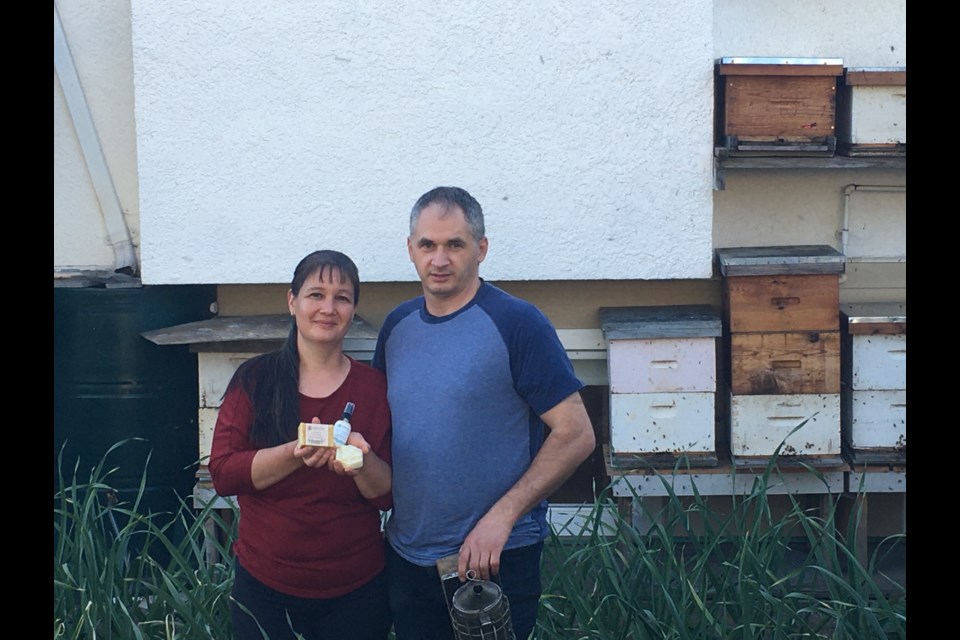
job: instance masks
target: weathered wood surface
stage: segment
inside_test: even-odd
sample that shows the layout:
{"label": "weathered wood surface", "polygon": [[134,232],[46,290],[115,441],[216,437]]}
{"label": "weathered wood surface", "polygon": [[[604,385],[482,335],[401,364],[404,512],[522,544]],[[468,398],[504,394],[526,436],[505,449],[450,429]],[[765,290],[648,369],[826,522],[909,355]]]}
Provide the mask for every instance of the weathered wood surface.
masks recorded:
{"label": "weathered wood surface", "polygon": [[821,332],[752,333],[739,333],[731,335],[731,389],[736,395],[777,394],[839,393],[841,385],[840,360],[841,345],[839,331]]}
{"label": "weathered wood surface", "polygon": [[723,135],[734,136],[743,141],[806,142],[821,142],[835,135],[836,121],[836,77],[738,75],[724,77]]}
{"label": "weathered wood surface", "polygon": [[[777,459],[777,468],[781,470],[805,470],[809,468],[822,469],[832,469],[838,471],[849,471],[849,463],[840,455],[824,455],[808,456],[786,455],[781,454]],[[739,469],[746,470],[761,471],[769,465],[771,456],[758,456],[754,457],[738,455],[733,458],[733,465]]]}
{"label": "weathered wood surface", "polygon": [[822,76],[839,77],[843,75],[844,71],[842,59],[798,58],[769,59],[751,58],[723,58],[717,66],[718,73],[723,76],[742,76],[746,75],[755,76],[810,77]]}
{"label": "weathered wood surface", "polygon": [[850,335],[887,335],[906,334],[906,303],[891,303],[870,303],[848,304],[842,305],[840,311],[842,325]]}
{"label": "weathered wood surface", "polygon": [[845,73],[844,80],[845,84],[849,86],[906,86],[906,67],[894,67],[892,68],[848,68]]}
{"label": "weathered wood surface", "polygon": [[[143,337],[159,345],[192,344],[226,342],[248,342],[283,341],[288,335],[291,325],[291,317],[286,314],[220,317],[144,332]],[[357,315],[346,338],[367,338],[375,340],[377,336],[377,330]]]}
{"label": "weathered wood surface", "polygon": [[783,274],[796,275],[834,273],[838,274],[844,272],[844,255],[829,245],[784,245],[772,246],[717,248],[716,253],[722,276],[762,275],[776,275]]}
{"label": "weathered wood surface", "polygon": [[601,327],[605,338],[609,340],[655,338],[676,338],[719,337],[722,332],[722,326],[720,310],[708,305],[668,305],[664,306],[607,307],[600,308]]}
{"label": "weathered wood surface", "polygon": [[839,276],[826,274],[822,275],[801,275],[739,276],[727,277],[724,281],[724,297],[728,310],[729,330],[735,333],[800,331],[839,331]]}
{"label": "weathered wood surface", "polygon": [[679,468],[684,469],[688,467],[700,469],[718,467],[718,456],[713,452],[692,452],[682,454],[660,453],[653,454],[649,453],[638,454],[630,453],[613,453],[609,462],[609,469],[619,471],[632,471],[646,469],[658,469],[658,470]]}

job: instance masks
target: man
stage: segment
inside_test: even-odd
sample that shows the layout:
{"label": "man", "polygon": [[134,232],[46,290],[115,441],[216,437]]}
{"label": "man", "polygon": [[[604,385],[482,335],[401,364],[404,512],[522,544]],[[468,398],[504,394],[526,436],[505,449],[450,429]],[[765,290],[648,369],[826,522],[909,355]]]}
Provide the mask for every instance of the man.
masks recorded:
{"label": "man", "polygon": [[393,426],[393,511],[386,527],[391,608],[397,640],[437,640],[454,637],[449,610],[436,566],[437,559],[456,553],[461,581],[471,569],[478,578],[498,582],[508,599],[516,638],[526,640],[535,624],[540,594],[540,556],[548,531],[546,498],[595,450],[594,432],[579,393],[584,384],[577,377],[552,325],[537,308],[481,280],[478,269],[488,250],[481,206],[467,191],[456,187],[438,187],[421,196],[411,211],[408,251],[422,284],[423,295],[399,305],[384,319],[372,364],[386,373]]}

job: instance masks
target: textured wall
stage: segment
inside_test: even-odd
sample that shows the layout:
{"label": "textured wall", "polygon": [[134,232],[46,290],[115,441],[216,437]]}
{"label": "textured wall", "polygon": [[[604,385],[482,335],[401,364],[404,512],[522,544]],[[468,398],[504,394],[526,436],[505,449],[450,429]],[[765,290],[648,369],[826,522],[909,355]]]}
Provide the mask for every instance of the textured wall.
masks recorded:
{"label": "textured wall", "polygon": [[810,1],[784,0],[714,0],[714,52],[716,56],[841,57],[846,67],[906,67],[906,0],[853,0],[842,2],[835,0]]}
{"label": "textured wall", "polygon": [[[472,190],[486,207],[492,252],[483,272],[493,279],[664,278],[703,277],[709,259],[711,223],[715,246],[750,245],[789,238],[830,238],[837,218],[826,208],[796,213],[818,201],[834,209],[847,182],[905,183],[904,171],[875,176],[768,171],[757,184],[749,172],[728,175],[727,190],[710,196],[712,60],[726,55],[841,56],[847,66],[906,66],[906,0],[823,2],[728,0],[687,3],[682,16],[666,2],[625,3],[580,9],[572,0],[518,8],[503,2],[486,3],[482,11],[465,2],[445,3],[443,14],[424,1],[322,7],[307,2],[257,3],[133,1],[133,55],[131,51],[131,0],[58,0],[59,10],[135,245],[141,236],[139,179],[144,183],[145,279],[149,282],[284,282],[300,254],[319,245],[338,246],[356,257],[366,279],[412,280],[403,245],[406,212],[417,195],[435,184],[456,182]],[[54,79],[54,268],[107,268],[114,264],[95,197],[56,75]],[[134,57],[136,61],[140,156],[134,118]],[[813,199],[796,181],[819,183]]]}
{"label": "textured wall", "polygon": [[145,283],[284,282],[303,253],[319,247],[341,248],[355,258],[367,281],[414,279],[404,245],[407,212],[418,195],[437,184],[457,184],[471,190],[486,210],[491,251],[481,273],[492,279],[704,278],[711,270],[712,106],[712,2],[686,2],[682,13],[668,0],[598,4],[567,1],[524,3],[507,1],[329,3],[240,1],[207,3],[134,0],[132,13]]}

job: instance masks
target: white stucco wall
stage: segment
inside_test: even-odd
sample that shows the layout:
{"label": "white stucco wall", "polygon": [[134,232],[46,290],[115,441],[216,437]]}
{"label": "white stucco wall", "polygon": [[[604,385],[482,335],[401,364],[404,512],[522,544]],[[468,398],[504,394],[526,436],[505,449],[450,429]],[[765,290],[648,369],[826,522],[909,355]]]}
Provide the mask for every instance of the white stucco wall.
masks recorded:
{"label": "white stucco wall", "polygon": [[845,67],[906,67],[906,0],[816,0],[714,0],[714,53],[717,58],[729,56],[812,57],[841,57]]}
{"label": "white stucco wall", "polygon": [[490,253],[481,273],[492,279],[704,278],[711,272],[712,106],[712,2],[686,2],[681,13],[667,0],[597,4],[567,0],[527,3],[499,0],[485,2],[323,3],[292,1],[280,5],[249,0],[204,3],[134,0],[132,15],[142,223],[142,270],[145,283],[285,282],[301,255],[318,247],[339,248],[355,258],[366,281],[413,280],[404,244],[409,207],[422,192],[439,184],[457,184],[470,190],[486,209]]}
{"label": "white stucco wall", "polygon": [[[704,277],[714,246],[835,240],[840,191],[847,182],[905,184],[905,171],[872,172],[742,171],[727,175],[727,189],[711,195],[712,63],[725,55],[842,57],[846,66],[906,66],[906,0],[823,2],[728,0],[687,3],[682,16],[667,2],[617,3],[581,9],[571,0],[518,8],[506,3],[445,3],[442,16],[429,2],[373,3],[316,9],[314,3],[184,3],[132,0],[57,0],[59,11],[133,242],[139,246],[141,195],[145,222],[144,280],[151,283],[224,282],[286,282],[297,257],[316,246],[337,246],[357,258],[366,280],[413,280],[403,247],[407,209],[420,192],[442,182],[468,187],[486,207],[492,249],[483,273],[492,279],[671,278]],[[55,72],[54,83],[54,269],[103,269],[114,265],[103,220]],[[905,197],[896,194],[877,196],[886,223],[868,231],[873,235],[905,221]],[[136,61],[140,156],[134,116],[134,56]],[[887,241],[861,235],[871,253]]]}
{"label": "white stucco wall", "polygon": [[[131,41],[129,0],[59,0],[56,4],[87,103],[130,235],[136,246],[139,239],[139,207]],[[114,253],[108,241],[104,220],[56,70],[54,76],[54,270],[108,270],[114,267]]]}

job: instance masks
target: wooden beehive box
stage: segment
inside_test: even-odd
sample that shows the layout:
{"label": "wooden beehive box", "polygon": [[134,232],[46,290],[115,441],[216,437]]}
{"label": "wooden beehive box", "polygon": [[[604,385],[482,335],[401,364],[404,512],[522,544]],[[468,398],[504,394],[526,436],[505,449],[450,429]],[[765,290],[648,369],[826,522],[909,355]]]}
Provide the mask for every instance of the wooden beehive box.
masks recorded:
{"label": "wooden beehive box", "polygon": [[828,393],[840,393],[840,337],[837,331],[799,331],[791,332],[731,334],[731,390],[736,395]]}
{"label": "wooden beehive box", "polygon": [[906,303],[861,303],[845,305],[841,311],[842,343],[842,430],[845,453],[853,463],[881,464],[885,463],[906,464]]}
{"label": "wooden beehive box", "polygon": [[841,58],[803,58],[725,57],[717,62],[718,144],[732,153],[750,153],[764,155],[775,155],[801,153],[832,156],[836,147],[836,126],[837,86],[844,73]]}
{"label": "wooden beehive box", "polygon": [[732,273],[742,273],[733,267],[728,267],[724,283],[724,294],[731,333],[751,333],[771,331],[839,331],[839,273],[808,273],[803,270],[811,268],[810,264],[798,263],[794,265],[783,265],[782,269],[770,264],[770,270],[776,269],[777,273],[750,275],[728,275]]}
{"label": "wooden beehive box", "polygon": [[906,67],[858,67],[846,69],[837,98],[837,125],[838,151],[844,155],[853,156],[906,156]]}
{"label": "wooden beehive box", "polygon": [[610,390],[610,437],[611,465],[628,470],[648,466],[674,466],[680,458],[692,466],[713,466],[717,464],[715,437],[716,427],[716,342],[722,331],[720,311],[706,305],[635,307],[601,308],[601,324],[608,347],[608,374]]}
{"label": "wooden beehive box", "polygon": [[[717,249],[717,255],[723,280],[724,319],[730,401],[730,434],[731,454],[737,464],[764,464],[783,442],[780,455],[813,458],[825,465],[841,464],[840,401],[841,381],[839,299],[839,277],[845,267],[842,253],[825,245],[796,245],[792,246]],[[799,432],[791,434],[793,428],[803,424]]]}

